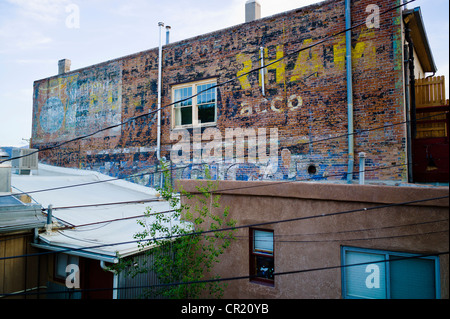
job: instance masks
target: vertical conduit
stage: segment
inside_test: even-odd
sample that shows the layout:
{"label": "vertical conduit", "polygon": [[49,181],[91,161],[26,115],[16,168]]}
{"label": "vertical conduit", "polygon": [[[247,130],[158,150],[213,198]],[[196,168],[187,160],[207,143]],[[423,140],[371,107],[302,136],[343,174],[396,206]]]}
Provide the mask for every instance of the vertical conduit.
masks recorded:
{"label": "vertical conduit", "polygon": [[261,69],[260,71],[261,75],[261,79],[262,95],[265,96],[265,79],[264,75],[265,71],[264,66],[264,47],[260,47],[261,63]]}
{"label": "vertical conduit", "polygon": [[346,69],[347,91],[347,106],[348,128],[348,159],[347,182],[352,183],[353,176],[354,156],[354,141],[353,114],[353,101],[352,78],[352,70],[351,47],[351,30],[349,30],[351,27],[351,11],[350,4],[351,0],[345,0],[345,12],[346,42]]}
{"label": "vertical conduit", "polygon": [[164,27],[164,23],[163,22],[159,22],[158,24],[159,28],[159,49],[158,70],[158,103],[157,108],[158,106],[157,119],[157,157],[158,161],[160,160],[161,136],[161,89],[162,67],[162,27]]}

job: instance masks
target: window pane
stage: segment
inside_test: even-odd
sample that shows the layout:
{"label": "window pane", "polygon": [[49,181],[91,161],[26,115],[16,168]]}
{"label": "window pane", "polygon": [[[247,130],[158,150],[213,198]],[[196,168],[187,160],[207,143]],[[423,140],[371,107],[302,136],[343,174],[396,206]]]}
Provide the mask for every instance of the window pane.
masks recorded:
{"label": "window pane", "polygon": [[[188,88],[176,89],[174,91],[174,96],[175,102],[185,99],[191,96],[192,96],[192,88],[190,87],[186,87]],[[183,101],[180,103],[175,104],[175,107],[186,106],[191,106],[192,104],[192,99],[187,99],[189,100]]]}
{"label": "window pane", "polygon": [[60,253],[56,255],[55,276],[61,279],[67,277],[66,269],[67,265],[69,265],[73,264],[78,266],[79,262],[79,258],[76,256],[69,255],[62,253]]}
{"label": "window pane", "polygon": [[210,88],[216,84],[211,83],[210,84],[198,85],[197,88],[197,93],[201,93],[197,96],[197,104],[200,104],[213,103],[216,101],[215,92],[215,88],[208,90]]}
{"label": "window pane", "polygon": [[61,254],[61,253],[56,255],[56,268],[55,275],[60,278],[64,278],[67,276],[66,271],[66,267],[68,264],[68,259],[69,259],[67,254]]}
{"label": "window pane", "polygon": [[215,104],[204,104],[198,106],[198,119],[199,123],[204,123],[215,122]]}
{"label": "window pane", "polygon": [[[431,299],[436,298],[435,275],[435,261],[430,259],[413,258],[395,261],[389,263],[390,269],[391,298],[412,299]],[[401,257],[390,256],[390,260],[394,260]]]}
{"label": "window pane", "polygon": [[254,230],[254,252],[263,253],[271,255],[273,255],[273,233],[271,232],[256,230]]}
{"label": "window pane", "polygon": [[264,278],[268,279],[273,280],[274,266],[274,261],[273,257],[255,256],[256,260],[255,265],[256,266],[255,273],[258,277]]}
{"label": "window pane", "polygon": [[[346,251],[345,256],[345,264],[347,267],[344,268],[346,289],[346,297],[356,298],[383,299],[387,297],[386,292],[385,263],[378,263],[378,261],[386,259],[384,254],[372,254],[360,252]],[[352,266],[347,266],[348,265],[364,263],[369,263],[373,262],[375,263]]]}
{"label": "window pane", "polygon": [[192,124],[192,107],[180,107],[182,108],[177,108],[176,107],[175,112],[176,120],[175,118],[176,124],[177,125],[188,125]]}

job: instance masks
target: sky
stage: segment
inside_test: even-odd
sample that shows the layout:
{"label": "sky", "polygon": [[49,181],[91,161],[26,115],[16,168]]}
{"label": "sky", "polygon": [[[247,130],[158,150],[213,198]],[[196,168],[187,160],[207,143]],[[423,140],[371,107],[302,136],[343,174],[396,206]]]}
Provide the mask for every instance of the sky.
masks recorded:
{"label": "sky", "polygon": [[[34,81],[56,75],[58,70],[58,60],[66,58],[71,60],[71,71],[145,50],[156,48],[159,43],[159,21],[171,26],[170,42],[174,42],[233,26],[245,22],[245,0],[191,0],[187,1],[175,0],[167,1],[143,0],[0,0],[0,147],[9,146],[21,147],[27,145],[31,136],[32,116],[32,94]],[[446,80],[446,98],[448,98],[449,66],[449,0],[415,0],[408,8],[420,6],[428,38],[438,70],[436,75],[444,75]],[[260,0],[262,18],[301,7],[320,1],[314,0]]]}

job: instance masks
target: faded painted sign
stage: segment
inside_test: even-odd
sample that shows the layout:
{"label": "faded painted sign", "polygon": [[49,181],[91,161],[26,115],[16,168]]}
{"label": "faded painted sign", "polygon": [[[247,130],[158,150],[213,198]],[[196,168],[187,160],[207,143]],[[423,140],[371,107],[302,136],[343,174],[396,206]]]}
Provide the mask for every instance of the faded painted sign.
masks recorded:
{"label": "faded painted sign", "polygon": [[[264,64],[267,66],[264,71],[275,70],[275,78],[273,82],[279,83],[300,81],[306,77],[317,72],[321,73],[324,69],[323,59],[320,53],[321,47],[317,46],[309,47],[317,41],[309,38],[302,41],[302,49],[295,58],[295,66],[291,69],[287,69],[288,62],[284,58],[284,46],[279,44],[276,48],[275,58],[271,60],[268,57],[268,49],[264,48]],[[356,64],[363,60],[366,68],[375,68],[375,48],[372,40],[375,34],[373,29],[363,28],[352,48],[352,55],[353,63]],[[246,90],[252,88],[247,73],[253,69],[260,66],[252,62],[252,55],[248,54],[238,54],[235,59],[241,66],[237,73],[242,89]],[[346,52],[345,35],[340,35],[332,46],[333,58],[334,66],[339,70],[343,71],[345,68]],[[265,84],[270,83],[267,75],[265,78]],[[262,86],[261,74],[259,80],[259,86]]]}
{"label": "faded painted sign", "polygon": [[[33,136],[34,142],[40,143],[65,140],[93,132],[101,128],[121,123],[121,98],[122,76],[121,65],[117,62],[93,69],[83,70],[36,83],[34,89],[34,115]],[[120,133],[120,127],[108,131],[108,136],[114,136]]]}

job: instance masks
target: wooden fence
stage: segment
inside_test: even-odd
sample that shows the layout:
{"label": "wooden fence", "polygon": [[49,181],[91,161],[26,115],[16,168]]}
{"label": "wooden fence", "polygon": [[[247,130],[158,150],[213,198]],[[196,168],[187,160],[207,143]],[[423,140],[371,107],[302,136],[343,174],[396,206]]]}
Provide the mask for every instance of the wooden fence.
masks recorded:
{"label": "wooden fence", "polygon": [[448,105],[449,101],[445,99],[445,79],[443,75],[435,77],[420,79],[415,80],[416,108],[426,107],[441,106]]}
{"label": "wooden fence", "polygon": [[445,99],[445,80],[444,76],[436,76],[438,77],[425,78],[416,80],[415,85],[416,101],[417,123],[417,133],[416,138],[431,138],[448,136],[448,127],[447,114],[445,114],[445,107],[446,105],[448,110],[449,101]]}

